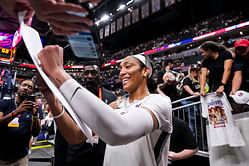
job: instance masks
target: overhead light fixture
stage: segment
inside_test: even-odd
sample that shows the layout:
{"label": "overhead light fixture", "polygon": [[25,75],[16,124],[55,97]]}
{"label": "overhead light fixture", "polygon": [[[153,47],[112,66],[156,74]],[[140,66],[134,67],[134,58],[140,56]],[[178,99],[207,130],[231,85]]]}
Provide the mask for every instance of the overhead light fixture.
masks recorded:
{"label": "overhead light fixture", "polygon": [[110,18],[110,16],[106,14],[104,14],[101,18],[100,20],[103,21],[108,21]]}
{"label": "overhead light fixture", "polygon": [[99,26],[100,22],[100,20],[99,20],[95,22],[96,26]]}
{"label": "overhead light fixture", "polygon": [[100,23],[103,22],[110,20],[110,16],[106,14],[104,14],[101,18],[100,20],[95,21],[95,23],[98,27]]}
{"label": "overhead light fixture", "polygon": [[134,0],[131,0],[126,3],[127,6],[134,2]]}
{"label": "overhead light fixture", "polygon": [[126,6],[123,4],[121,4],[117,10],[118,11],[123,10]]}

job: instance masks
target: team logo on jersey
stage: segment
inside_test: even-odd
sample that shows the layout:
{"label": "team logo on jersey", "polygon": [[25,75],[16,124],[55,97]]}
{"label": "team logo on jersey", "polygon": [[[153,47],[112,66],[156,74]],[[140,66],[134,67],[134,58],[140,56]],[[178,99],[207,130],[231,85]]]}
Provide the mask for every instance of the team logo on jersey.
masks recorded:
{"label": "team logo on jersey", "polygon": [[142,103],[140,103],[135,106],[136,108],[140,107]]}

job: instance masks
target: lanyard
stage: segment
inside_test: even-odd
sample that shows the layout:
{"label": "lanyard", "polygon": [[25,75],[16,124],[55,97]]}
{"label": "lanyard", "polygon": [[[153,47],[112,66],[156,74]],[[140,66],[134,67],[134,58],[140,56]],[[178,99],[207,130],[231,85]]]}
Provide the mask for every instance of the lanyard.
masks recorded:
{"label": "lanyard", "polygon": [[102,100],[102,90],[99,86],[99,99]]}

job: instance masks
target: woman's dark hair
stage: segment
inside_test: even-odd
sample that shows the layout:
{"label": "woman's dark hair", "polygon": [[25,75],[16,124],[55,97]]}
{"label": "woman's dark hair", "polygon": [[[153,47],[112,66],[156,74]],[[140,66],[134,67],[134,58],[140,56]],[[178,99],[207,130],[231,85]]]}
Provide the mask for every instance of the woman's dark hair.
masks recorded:
{"label": "woman's dark hair", "polygon": [[200,47],[199,48],[204,50],[207,51],[209,49],[214,52],[219,52],[227,50],[227,48],[225,46],[212,41],[207,41],[203,43],[202,43]]}
{"label": "woman's dark hair", "polygon": [[[152,77],[153,73],[154,69],[153,71],[153,66],[150,60],[147,56],[145,56],[147,61],[150,63],[152,68],[150,69],[152,70],[151,73],[152,71],[151,77],[147,77],[147,86],[150,93],[155,93],[156,89],[157,89],[157,85]],[[145,64],[144,64],[140,61],[138,60],[140,64],[141,69],[142,68],[146,68]]]}

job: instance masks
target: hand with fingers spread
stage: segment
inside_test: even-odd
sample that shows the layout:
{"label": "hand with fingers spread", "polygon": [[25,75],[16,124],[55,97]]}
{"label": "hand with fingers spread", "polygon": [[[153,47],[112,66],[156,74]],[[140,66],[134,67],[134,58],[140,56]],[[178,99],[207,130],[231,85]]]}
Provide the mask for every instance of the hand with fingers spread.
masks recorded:
{"label": "hand with fingers spread", "polygon": [[[53,31],[56,35],[72,35],[78,32],[79,31],[89,31],[89,27],[87,27],[92,25],[92,20],[86,17],[82,16],[78,16],[74,14],[70,14],[69,12],[75,12],[80,13],[84,15],[88,14],[87,10],[83,7],[79,5],[64,2],[64,0],[29,0],[36,13],[36,14],[41,21],[48,22],[50,25]],[[101,0],[92,0],[91,2],[95,4],[99,2]],[[87,0],[80,0],[80,2],[84,2]],[[76,24],[76,23],[80,23],[81,24]]]}

